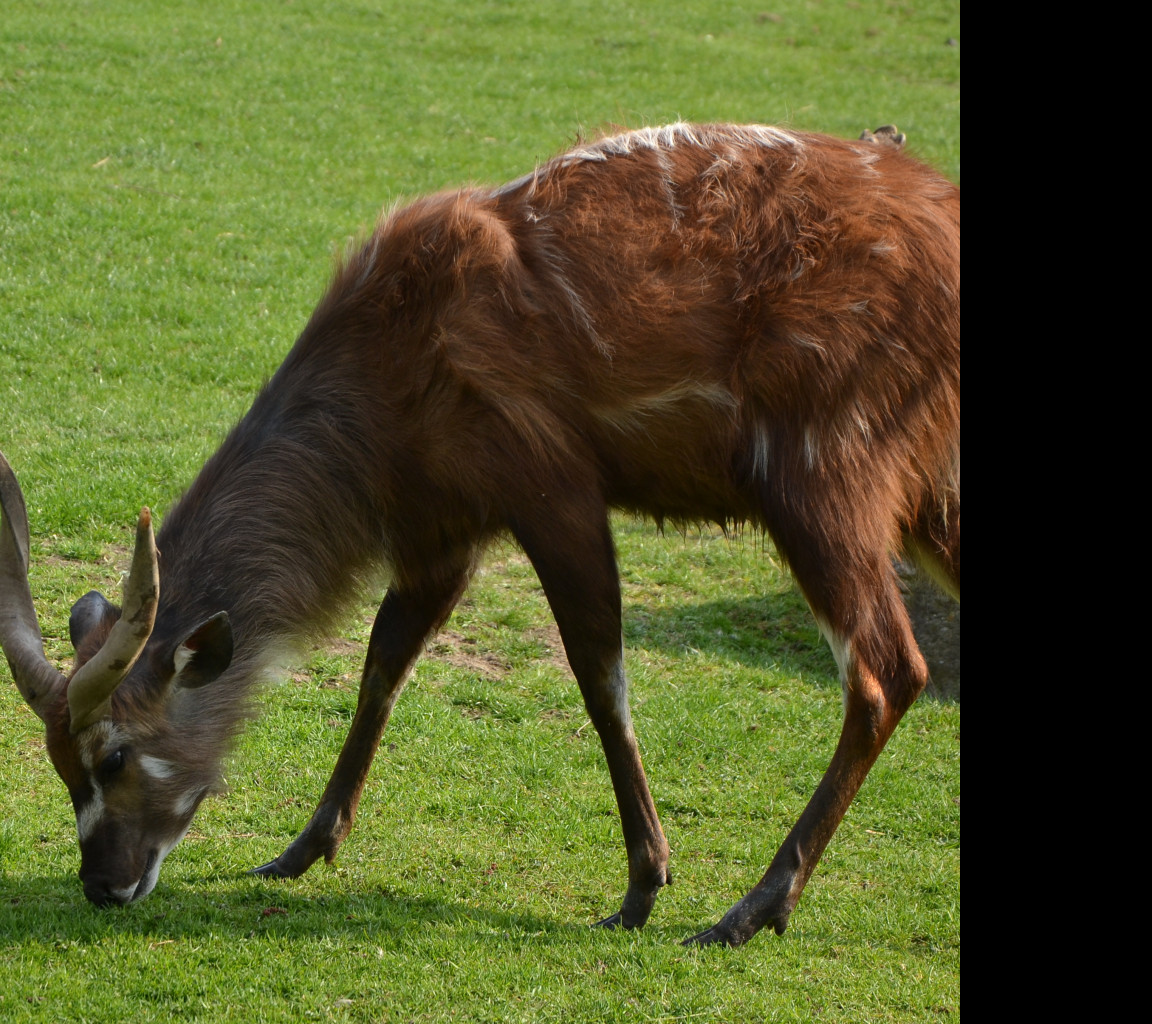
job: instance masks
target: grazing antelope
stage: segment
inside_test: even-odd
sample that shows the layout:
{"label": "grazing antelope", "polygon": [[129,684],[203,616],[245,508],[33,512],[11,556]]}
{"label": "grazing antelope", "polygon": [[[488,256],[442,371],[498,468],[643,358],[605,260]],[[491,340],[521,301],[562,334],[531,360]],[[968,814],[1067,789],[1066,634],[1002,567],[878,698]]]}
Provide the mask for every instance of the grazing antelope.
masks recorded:
{"label": "grazing antelope", "polygon": [[927,680],[891,564],[899,550],[921,562],[958,597],[960,553],[960,194],[956,186],[901,151],[902,136],[887,128],[853,141],[759,126],[670,124],[583,143],[507,185],[434,194],[385,216],[363,246],[347,257],[286,360],[165,520],[156,541],[144,509],[122,610],[92,592],[74,606],[70,623],[78,668],[65,678],[46,661],[27,580],[28,527],[23,498],[8,463],[0,458],[0,640],[21,693],[45,723],[48,751],[75,805],[85,895],[98,906],[142,899],[218,776],[220,760],[243,720],[253,686],[288,642],[330,631],[368,573],[384,566],[390,583],[371,633],[355,717],[319,807],[298,837],[258,874],[295,878],[321,857],[331,861],[350,829],[382,730],[418,654],[458,601],[486,544],[502,534],[515,538],[535,566],[607,761],[622,821],[629,876],[622,906],[601,925],[642,927],[668,874],[669,851],[646,780],[631,720],[622,657],[620,589],[607,511],[616,506],[664,520],[750,524],[767,532],[797,579],[838,662],[846,707],[841,737],[825,776],[760,881],[716,924],[687,942],[741,944],[766,925],[782,933],[812,871],[878,753]]}

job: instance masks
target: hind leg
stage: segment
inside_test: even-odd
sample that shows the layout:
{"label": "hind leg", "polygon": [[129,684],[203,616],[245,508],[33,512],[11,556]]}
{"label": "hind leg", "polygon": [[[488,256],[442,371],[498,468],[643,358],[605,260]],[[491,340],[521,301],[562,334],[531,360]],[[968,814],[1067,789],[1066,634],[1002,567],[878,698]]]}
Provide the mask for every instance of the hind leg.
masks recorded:
{"label": "hind leg", "polygon": [[958,601],[960,597],[960,498],[958,488],[941,498],[933,501],[923,510],[904,537],[905,551],[938,585]]}
{"label": "hind leg", "polygon": [[742,944],[767,925],[781,935],[824,849],[901,717],[926,685],[927,669],[915,642],[890,561],[883,549],[870,556],[821,551],[823,535],[812,535],[793,545],[792,567],[838,662],[844,694],[845,716],[839,741],[830,764],[810,801],[774,857],[765,875],[716,925],[688,939],[685,944]]}

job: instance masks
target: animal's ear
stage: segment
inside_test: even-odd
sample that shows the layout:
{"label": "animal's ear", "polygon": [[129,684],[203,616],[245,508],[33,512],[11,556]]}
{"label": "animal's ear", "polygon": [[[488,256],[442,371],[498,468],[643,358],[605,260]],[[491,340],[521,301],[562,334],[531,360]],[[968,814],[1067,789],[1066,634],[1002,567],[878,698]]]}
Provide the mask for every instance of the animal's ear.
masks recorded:
{"label": "animal's ear", "polygon": [[101,643],[120,616],[120,609],[113,605],[96,591],[90,591],[73,604],[69,621],[70,638],[74,649],[79,653],[89,640],[98,634],[97,646]]}
{"label": "animal's ear", "polygon": [[213,682],[229,667],[233,653],[233,635],[227,613],[222,611],[198,625],[175,649],[172,658],[174,672],[173,683],[184,688],[196,688]]}

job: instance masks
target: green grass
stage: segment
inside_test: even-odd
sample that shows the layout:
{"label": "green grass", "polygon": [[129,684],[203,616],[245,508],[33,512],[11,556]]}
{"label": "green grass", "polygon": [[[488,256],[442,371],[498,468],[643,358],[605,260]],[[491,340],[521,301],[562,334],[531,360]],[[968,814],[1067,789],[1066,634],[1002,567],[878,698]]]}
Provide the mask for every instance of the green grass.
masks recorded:
{"label": "green grass", "polygon": [[[754,535],[729,540],[706,530],[661,538],[649,524],[617,523],[635,718],[653,791],[673,852],[673,877],[641,934],[603,934],[586,925],[617,908],[626,879],[622,843],[608,776],[531,569],[512,547],[496,550],[399,702],[355,828],[336,862],[291,883],[266,883],[243,873],[277,853],[305,821],[328,776],[351,714],[372,604],[349,618],[347,632],[265,696],[264,711],[227,766],[230,794],[206,804],[144,904],[97,913],[80,894],[75,826],[66,796],[45,755],[38,722],[0,671],[0,1018],[16,1020],[656,1021],[753,1020],[919,1021],[959,1014],[959,705],[919,701],[887,747],[824,857],[783,938],[763,934],[742,950],[683,951],[678,941],[714,920],[758,878],[828,762],[841,720],[836,670],[796,592]],[[599,126],[689,120],[752,120],[847,135],[895,121],[918,154],[959,179],[958,3],[759,3],[469,2],[371,3],[8,0],[0,21],[0,444],[22,478],[34,534],[32,583],[51,656],[66,660],[69,603],[93,585],[113,594],[135,511],[146,502],[163,514],[287,350],[322,291],[336,253],[387,205],[441,186],[509,179]]]}

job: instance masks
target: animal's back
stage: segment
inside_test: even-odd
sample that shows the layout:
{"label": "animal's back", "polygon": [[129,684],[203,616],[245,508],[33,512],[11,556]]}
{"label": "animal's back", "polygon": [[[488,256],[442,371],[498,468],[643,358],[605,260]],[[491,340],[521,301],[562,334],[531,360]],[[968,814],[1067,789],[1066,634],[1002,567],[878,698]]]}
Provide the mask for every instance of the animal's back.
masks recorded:
{"label": "animal's back", "polygon": [[[516,272],[551,299],[552,322],[529,338],[522,379],[550,392],[538,406],[557,420],[557,437],[576,435],[597,449],[613,500],[659,514],[761,519],[761,491],[799,473],[878,473],[890,476],[929,475],[946,473],[959,432],[959,189],[894,146],[757,127],[675,125],[608,138],[562,155],[524,179],[475,200],[499,215],[515,244]],[[915,485],[892,479],[874,486],[908,490],[898,502],[915,504]],[[939,439],[936,452],[923,450],[927,434]]]}
{"label": "animal's back", "polygon": [[432,488],[489,493],[488,506],[542,467],[594,468],[597,486],[609,502],[663,517],[751,520],[771,527],[765,496],[798,489],[806,478],[824,477],[883,507],[893,541],[959,457],[959,189],[893,146],[751,126],[672,126],[626,133],[574,148],[506,186],[428,196],[391,214],[341,273],[315,319],[344,308],[376,318],[360,330],[330,330],[334,337],[367,341],[357,373],[326,351],[316,368],[337,367],[343,379],[369,380],[377,401],[403,408],[408,394],[421,408],[419,423],[404,415],[372,433],[420,449]]}

